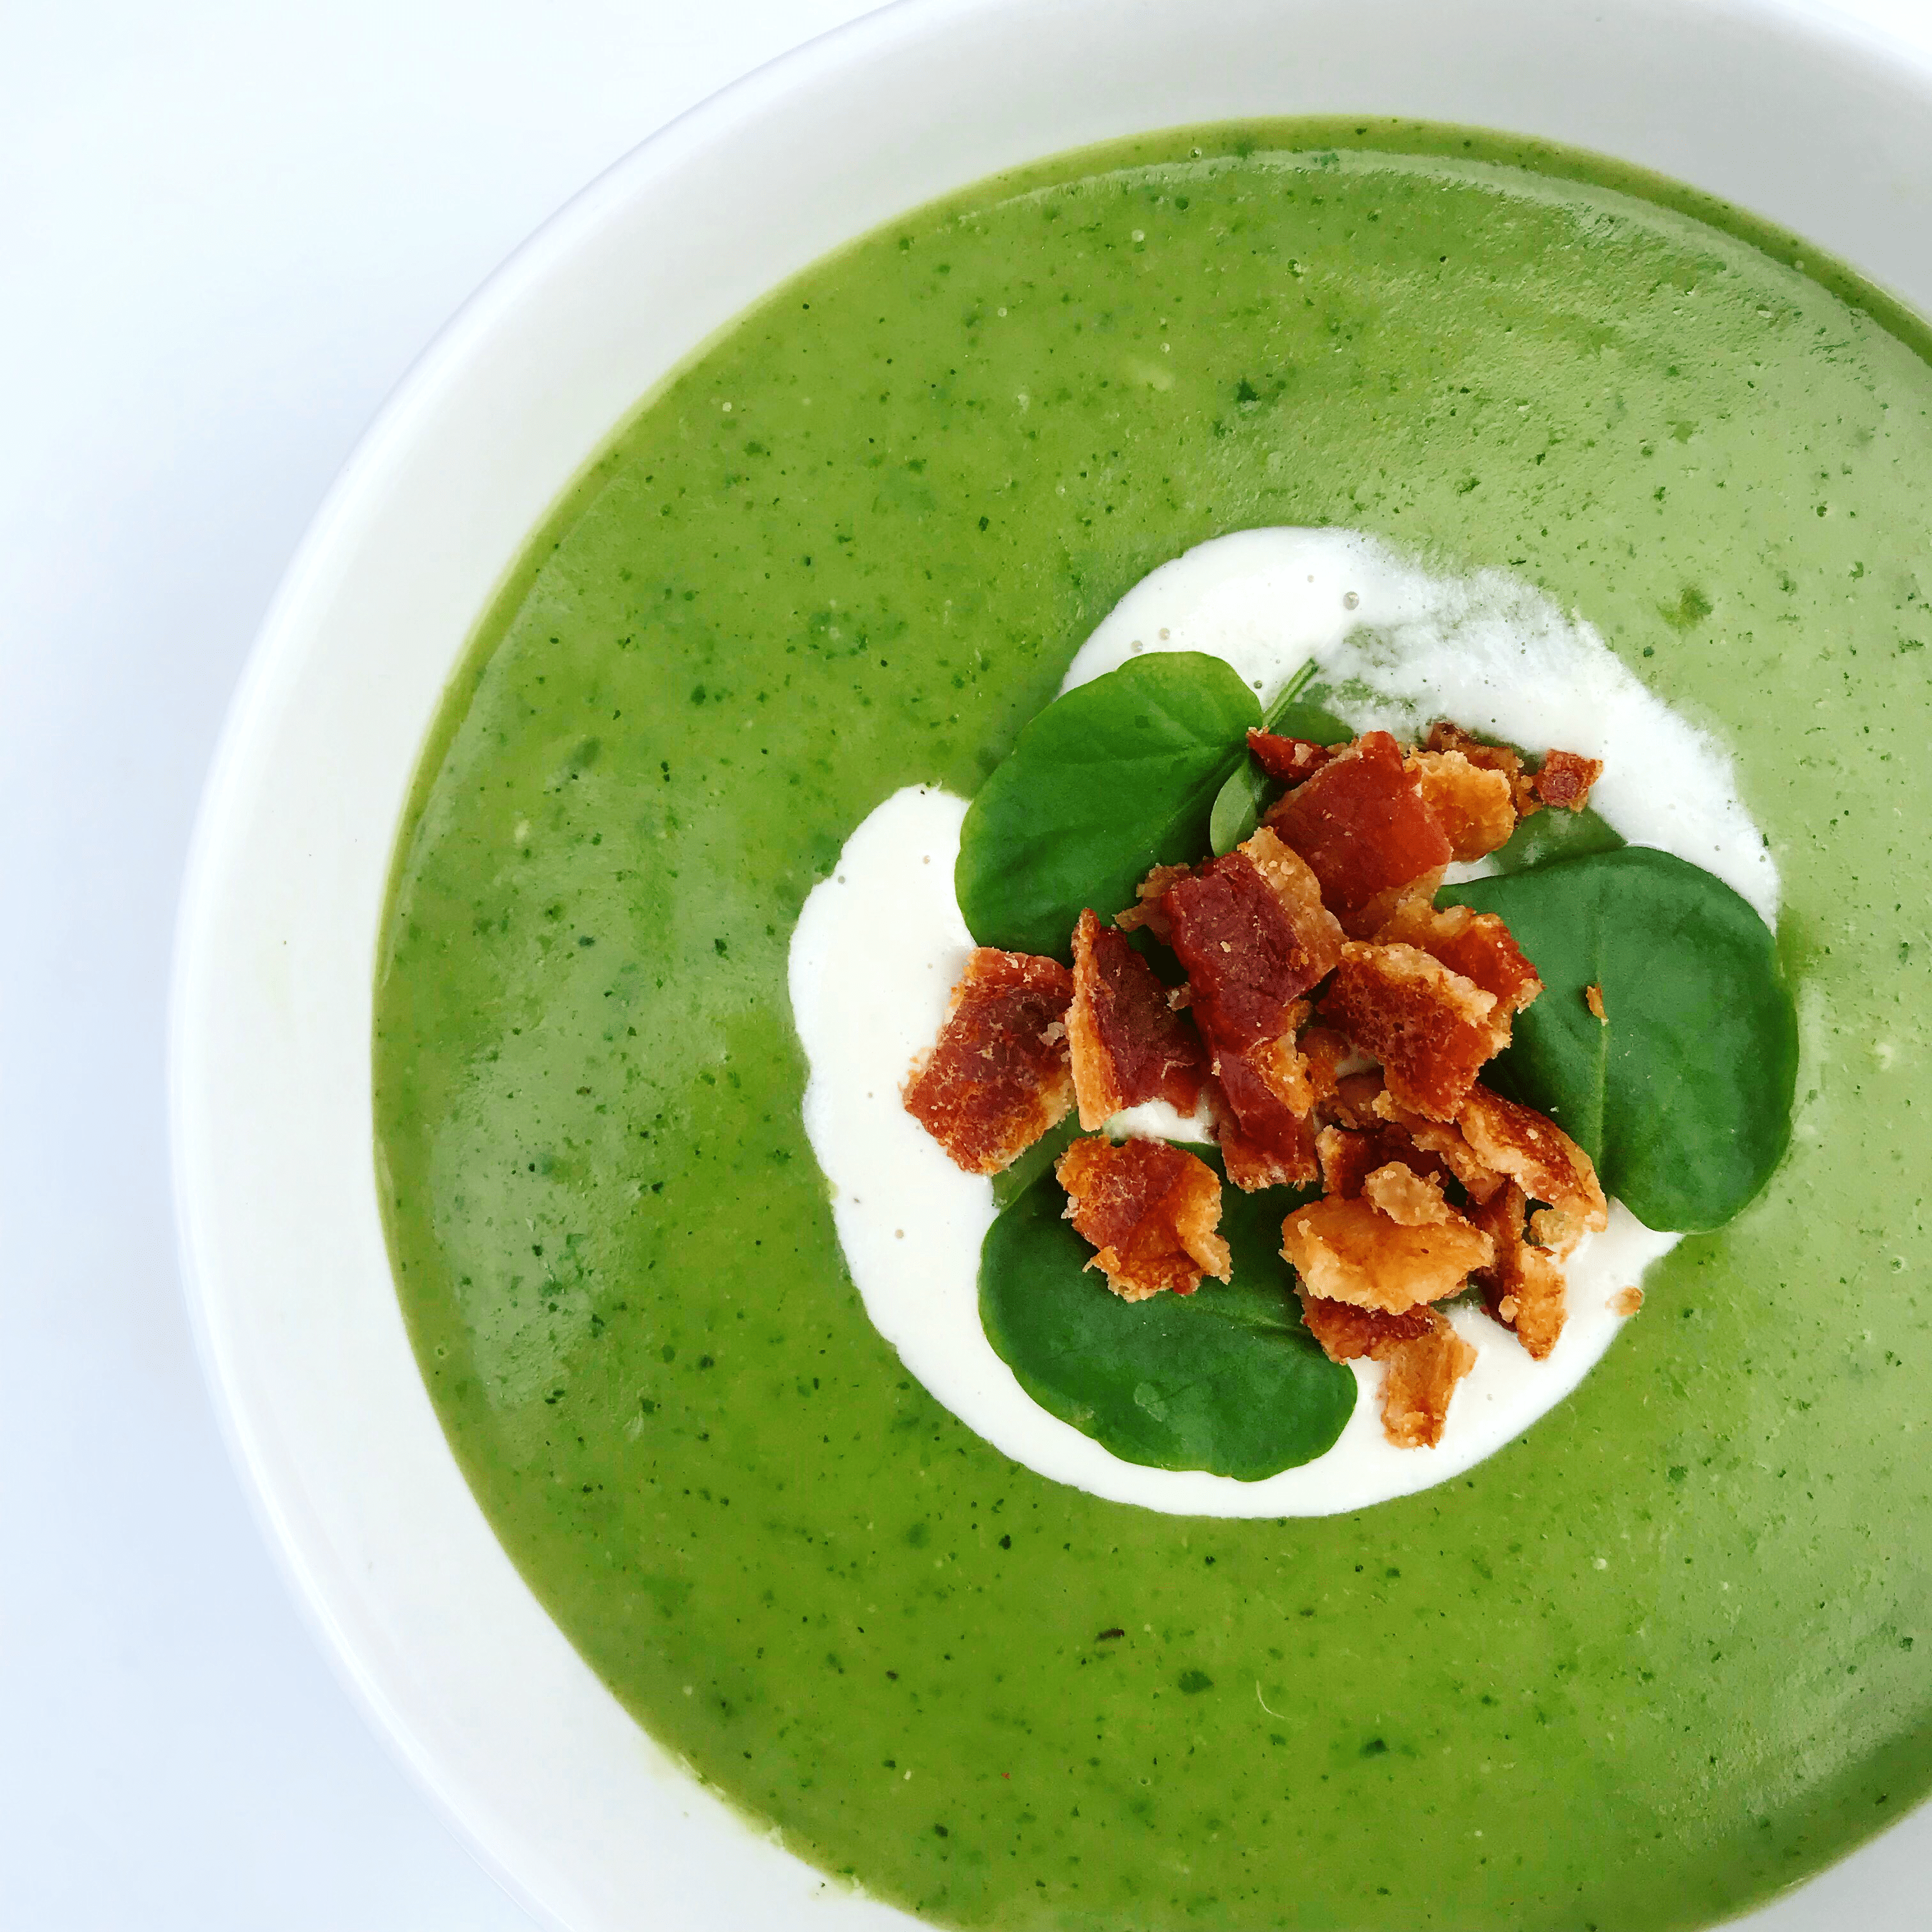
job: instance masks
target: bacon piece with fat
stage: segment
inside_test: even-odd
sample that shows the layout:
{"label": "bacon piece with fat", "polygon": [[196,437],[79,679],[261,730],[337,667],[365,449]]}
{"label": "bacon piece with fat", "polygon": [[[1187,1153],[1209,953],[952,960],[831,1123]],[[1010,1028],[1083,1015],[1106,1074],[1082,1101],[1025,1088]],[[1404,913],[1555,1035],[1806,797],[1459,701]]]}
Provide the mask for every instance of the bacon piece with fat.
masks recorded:
{"label": "bacon piece with fat", "polygon": [[1316,1180],[1318,1171],[1310,1106],[1294,1104],[1307,1089],[1305,1067],[1291,1035],[1246,1051],[1214,1044],[1211,1048],[1214,1083],[1209,1089],[1223,1163],[1229,1179],[1245,1192],[1275,1186],[1308,1186]]}
{"label": "bacon piece with fat", "polygon": [[1396,1315],[1312,1296],[1304,1288],[1298,1289],[1306,1328],[1332,1361],[1340,1363],[1365,1357],[1373,1358],[1401,1343],[1428,1334],[1438,1318],[1426,1304]]}
{"label": "bacon piece with fat", "polygon": [[1361,1196],[1369,1176],[1393,1163],[1402,1164],[1418,1175],[1442,1180],[1453,1172],[1441,1159],[1424,1150],[1408,1133],[1395,1126],[1377,1124],[1360,1130],[1329,1126],[1322,1128],[1316,1138],[1324,1194],[1348,1198]]}
{"label": "bacon piece with fat", "polygon": [[1277,1037],[1286,1030],[1289,1006],[1331,970],[1341,952],[1342,932],[1322,902],[1319,887],[1308,866],[1271,834],[1262,830],[1245,844],[1172,886],[1162,901],[1173,949],[1188,974],[1195,1017],[1214,1046],[1245,1048]]}
{"label": "bacon piece with fat", "polygon": [[1346,947],[1322,1006],[1322,1016],[1362,1052],[1382,1063],[1387,1090],[1402,1105],[1432,1119],[1453,1120],[1482,1066],[1508,1036],[1496,1024],[1496,998],[1420,949],[1407,944],[1374,945],[1352,941]]}
{"label": "bacon piece with fat", "polygon": [[1340,1069],[1354,1057],[1354,1052],[1344,1036],[1334,1029],[1317,1024],[1303,1028],[1296,1042],[1306,1071],[1312,1106],[1319,1110],[1335,1098],[1340,1088]]}
{"label": "bacon piece with fat", "polygon": [[1451,750],[1414,752],[1406,762],[1419,784],[1425,802],[1448,838],[1455,861],[1472,862],[1502,847],[1512,835],[1518,821],[1513,788],[1508,774],[1474,764],[1463,752]]}
{"label": "bacon piece with fat", "polygon": [[1412,1228],[1447,1226],[1463,1219],[1447,1201],[1440,1178],[1420,1172],[1402,1160],[1388,1162],[1367,1174],[1362,1181],[1360,1198],[1370,1202],[1400,1226]]}
{"label": "bacon piece with fat", "polygon": [[1400,1130],[1420,1154],[1432,1156],[1461,1185],[1474,1202],[1486,1202],[1504,1184],[1503,1177],[1478,1160],[1457,1126],[1452,1124],[1434,1121],[1404,1108],[1384,1089],[1376,1094],[1372,1102],[1373,1114]]}
{"label": "bacon piece with fat", "polygon": [[1478,767],[1502,772],[1510,782],[1514,805],[1519,820],[1542,809],[1542,801],[1537,796],[1532,778],[1525,772],[1520,756],[1509,747],[1486,744],[1448,721],[1438,721],[1431,727],[1426,746],[1432,752],[1456,752]]}
{"label": "bacon piece with fat", "polygon": [[1090,908],[1083,911],[1074,934],[1073,996],[1066,1021],[1072,1071],[1082,1127],[1094,1130],[1120,1110],[1155,1099],[1166,1100],[1183,1114],[1192,1112],[1199,1099],[1204,1055],[1192,1024],[1170,1005],[1166,988],[1123,933],[1102,925]]}
{"label": "bacon piece with fat", "polygon": [[1299,1291],[1306,1327],[1331,1360],[1340,1363],[1366,1356],[1385,1364],[1382,1417],[1386,1438],[1400,1448],[1434,1447],[1439,1443],[1455,1387],[1475,1364],[1476,1352],[1434,1309],[1422,1305],[1396,1316],[1312,1297],[1304,1289]]}
{"label": "bacon piece with fat", "polygon": [[1251,727],[1246,735],[1250,751],[1270,778],[1290,788],[1304,782],[1334,755],[1333,748],[1309,740],[1282,736]]}
{"label": "bacon piece with fat", "polygon": [[1400,908],[1376,935],[1379,944],[1404,944],[1425,952],[1496,999],[1496,1018],[1506,1025],[1508,1018],[1529,1005],[1544,988],[1536,969],[1521,952],[1503,919],[1493,914],[1479,914],[1460,905],[1438,910],[1424,904]]}
{"label": "bacon piece with fat", "polygon": [[1433,1448],[1440,1443],[1455,1388],[1476,1364],[1478,1352],[1438,1315],[1427,1333],[1385,1350],[1381,1358],[1385,1363],[1382,1417],[1385,1437],[1395,1447],[1406,1448]]}
{"label": "bacon piece with fat", "polygon": [[1190,1294],[1205,1274],[1228,1280],[1232,1266],[1228,1244],[1216,1232],[1220,1215],[1220,1184],[1210,1168],[1197,1157],[1164,1142],[1136,1138],[1118,1142],[1096,1137],[1076,1140],[1060,1157],[1054,1172],[1070,1198],[1066,1216],[1097,1252],[1088,1266],[1100,1268],[1113,1292],[1132,1302],[1166,1291]]}
{"label": "bacon piece with fat", "polygon": [[1451,855],[1451,845],[1392,736],[1378,730],[1364,734],[1269,810],[1265,824],[1306,861],[1318,881],[1324,902],[1351,937],[1365,938],[1380,926],[1404,895],[1428,880],[1427,897]]}
{"label": "bacon piece with fat", "polygon": [[1074,1102],[1064,1022],[1073,990],[1072,974],[1056,960],[982,947],[974,951],[952,994],[939,1040],[910,1077],[902,1094],[905,1107],[962,1169],[984,1175],[999,1172],[1065,1116]]}
{"label": "bacon piece with fat", "polygon": [[1468,1094],[1455,1120],[1474,1155],[1488,1168],[1515,1181],[1530,1198],[1550,1204],[1532,1218],[1535,1244],[1565,1257],[1586,1232],[1600,1232],[1608,1226],[1606,1200],[1593,1164],[1581,1148],[1546,1117],[1478,1084]]}
{"label": "bacon piece with fat", "polygon": [[1486,1204],[1472,1210],[1472,1221],[1491,1235],[1496,1250],[1493,1263],[1474,1274],[1490,1313],[1496,1320],[1514,1330],[1526,1352],[1538,1361],[1546,1358],[1560,1337],[1566,1315],[1564,1275],[1557,1258],[1549,1249],[1532,1244],[1525,1238],[1527,1200],[1520,1186],[1510,1180]]}
{"label": "bacon piece with fat", "polygon": [[1475,1268],[1488,1265],[1494,1258],[1492,1239],[1452,1208],[1443,1220],[1405,1226],[1366,1198],[1347,1199],[1331,1196],[1292,1211],[1284,1220],[1282,1252],[1310,1292],[1320,1298],[1396,1314],[1454,1293]]}
{"label": "bacon piece with fat", "polygon": [[1547,752],[1532,782],[1538,796],[1546,806],[1580,812],[1587,803],[1591,790],[1604,771],[1603,762],[1574,753],[1553,749]]}
{"label": "bacon piece with fat", "polygon": [[1161,944],[1171,944],[1171,933],[1163,903],[1167,892],[1176,884],[1190,875],[1192,868],[1186,866],[1156,865],[1136,887],[1136,904],[1115,914],[1114,924],[1124,931],[1145,927]]}

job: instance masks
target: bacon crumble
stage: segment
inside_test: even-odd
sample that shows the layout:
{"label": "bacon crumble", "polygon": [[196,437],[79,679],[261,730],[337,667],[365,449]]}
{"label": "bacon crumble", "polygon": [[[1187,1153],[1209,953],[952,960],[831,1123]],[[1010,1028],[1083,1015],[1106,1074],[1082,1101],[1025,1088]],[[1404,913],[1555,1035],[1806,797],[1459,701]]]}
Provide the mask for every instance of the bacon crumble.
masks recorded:
{"label": "bacon crumble", "polygon": [[1220,1216],[1220,1184],[1204,1161],[1167,1142],[1139,1138],[1116,1142],[1096,1138],[1076,1140],[1060,1157],[1054,1172],[1070,1198],[1065,1216],[1097,1252],[1088,1265],[1101,1270],[1111,1290],[1126,1300],[1138,1301],[1165,1291],[1191,1294],[1205,1274],[1228,1281],[1232,1266],[1228,1244],[1216,1232]]}
{"label": "bacon crumble", "polygon": [[1503,1178],[1478,1160],[1458,1128],[1451,1124],[1434,1121],[1404,1108],[1385,1089],[1375,1096],[1372,1108],[1377,1118],[1387,1120],[1406,1136],[1418,1154],[1432,1156],[1477,1203],[1486,1202],[1504,1184]]}
{"label": "bacon crumble", "polygon": [[1559,749],[1548,751],[1533,780],[1536,794],[1544,805],[1580,812],[1587,803],[1590,791],[1604,770],[1603,762]]}
{"label": "bacon crumble", "polygon": [[1332,1362],[1342,1363],[1364,1358],[1377,1358],[1396,1346],[1429,1334],[1438,1318],[1427,1305],[1415,1307],[1396,1315],[1323,1299],[1298,1288],[1305,1326]]}
{"label": "bacon crumble", "polygon": [[1446,721],[1438,721],[1432,726],[1426,742],[1427,750],[1434,752],[1458,752],[1473,765],[1502,773],[1510,784],[1513,802],[1518,820],[1543,808],[1543,801],[1537,796],[1532,778],[1525,772],[1520,755],[1508,747],[1487,744]]}
{"label": "bacon crumble", "polygon": [[1244,1048],[1279,1036],[1286,1028],[1288,1007],[1330,971],[1341,952],[1342,935],[1308,868],[1270,832],[1262,831],[1242,847],[1214,860],[1169,889],[1162,902],[1174,951],[1188,974],[1195,1017],[1213,1046]]}
{"label": "bacon crumble", "polygon": [[1075,932],[1072,1000],[1066,1018],[1066,1034],[1081,1126],[1094,1130],[1121,1110],[1160,1098],[1184,1114],[1192,1113],[1198,1102],[1204,1070],[1202,1047],[1191,1023],[1170,1005],[1167,988],[1121,932],[1102,926],[1090,908],[1083,911]]}
{"label": "bacon crumble", "polygon": [[1318,1171],[1310,1111],[1296,1108],[1279,1090],[1286,1082],[1280,1070],[1283,1058],[1295,1052],[1292,1040],[1282,1040],[1247,1052],[1217,1046],[1214,1048],[1210,1099],[1216,1114],[1218,1140],[1228,1178],[1245,1192],[1276,1186],[1306,1186],[1315,1181]]}
{"label": "bacon crumble", "polygon": [[1427,1334],[1397,1345],[1384,1356],[1387,1368],[1382,1394],[1382,1420],[1385,1437],[1396,1448],[1432,1448],[1439,1445],[1456,1385],[1476,1366],[1478,1352],[1438,1315]]}
{"label": "bacon crumble", "polygon": [[1360,1049],[1381,1062],[1388,1089],[1401,1104],[1433,1120],[1454,1120],[1482,1066],[1502,1043],[1496,1017],[1496,998],[1419,948],[1406,944],[1377,945],[1350,941],[1322,1004],[1322,1016]]}
{"label": "bacon crumble", "polygon": [[1494,998],[1497,1004],[1496,1017],[1504,1027],[1501,1044],[1508,1044],[1507,1022],[1512,1015],[1527,1007],[1544,989],[1540,979],[1499,916],[1458,906],[1438,910],[1425,905],[1401,908],[1376,936],[1379,944],[1404,944],[1425,952]]}
{"label": "bacon crumble", "polygon": [[1246,735],[1248,748],[1269,777],[1277,782],[1291,787],[1304,782],[1334,755],[1333,748],[1308,740],[1281,736],[1251,727]]}
{"label": "bacon crumble", "polygon": [[1532,1199],[1549,1203],[1564,1224],[1541,1215],[1535,1219],[1550,1238],[1540,1242],[1564,1256],[1585,1232],[1602,1232],[1608,1225],[1606,1200],[1591,1160],[1580,1146],[1546,1117],[1478,1084],[1470,1092],[1456,1122],[1475,1156],[1493,1171],[1508,1176]]}
{"label": "bacon crumble", "polygon": [[908,1080],[902,1094],[904,1106],[960,1168],[988,1176],[1001,1171],[1066,1115],[1074,1099],[1064,1022],[1073,992],[1072,975],[1056,960],[981,947],[972,953],[952,993],[938,1041]]}
{"label": "bacon crumble", "polygon": [[1517,816],[1512,784],[1505,772],[1475,764],[1461,750],[1450,749],[1438,752],[1424,751],[1412,754],[1406,764],[1419,783],[1424,800],[1450,843],[1452,859],[1465,863],[1482,857],[1505,844],[1515,830]]}
{"label": "bacon crumble", "polygon": [[1492,1264],[1474,1274],[1492,1317],[1514,1330],[1528,1354],[1538,1361],[1546,1358],[1560,1336],[1566,1314],[1565,1278],[1556,1257],[1548,1248],[1532,1244],[1525,1238],[1526,1201],[1520,1186],[1510,1180],[1488,1203],[1474,1210],[1472,1219],[1492,1237],[1496,1252]]}
{"label": "bacon crumble", "polygon": [[1283,1222],[1282,1254],[1317,1297],[1397,1314],[1456,1292],[1473,1270],[1490,1264],[1495,1253],[1492,1238],[1452,1208],[1442,1222],[1404,1226],[1368,1199],[1328,1197],[1288,1214]]}
{"label": "bacon crumble", "polygon": [[1270,808],[1265,824],[1306,861],[1319,883],[1323,899],[1351,938],[1365,938],[1382,923],[1405,891],[1447,866],[1453,848],[1392,736],[1376,730],[1363,735]]}
{"label": "bacon crumble", "polygon": [[1162,945],[1171,944],[1171,933],[1163,902],[1170,887],[1192,874],[1192,866],[1156,865],[1136,887],[1136,903],[1115,915],[1114,924],[1122,931],[1144,928]]}

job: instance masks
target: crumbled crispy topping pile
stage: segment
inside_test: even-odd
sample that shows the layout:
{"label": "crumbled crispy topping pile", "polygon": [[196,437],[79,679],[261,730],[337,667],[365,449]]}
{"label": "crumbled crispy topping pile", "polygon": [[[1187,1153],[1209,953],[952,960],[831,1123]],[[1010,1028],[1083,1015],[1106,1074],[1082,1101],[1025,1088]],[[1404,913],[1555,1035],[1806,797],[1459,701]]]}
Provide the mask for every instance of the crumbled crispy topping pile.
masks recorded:
{"label": "crumbled crispy topping pile", "polygon": [[[1557,750],[1528,772],[1517,754],[1440,723],[1417,749],[1375,730],[1337,748],[1251,731],[1250,751],[1282,792],[1250,839],[1222,857],[1154,868],[1110,926],[1084,910],[1071,940],[1074,964],[982,948],[970,956],[938,1041],[907,1085],[904,1104],[958,1166],[976,1174],[998,1172],[1076,1107],[1084,1130],[1155,1099],[1190,1113],[1205,1096],[1228,1180],[1246,1192],[1280,1185],[1321,1191],[1284,1219],[1282,1252],[1295,1270],[1306,1328],[1331,1358],[1384,1363],[1383,1428],[1399,1447],[1438,1443],[1454,1389],[1477,1358],[1437,1306],[1474,1286],[1491,1314],[1538,1360],[1554,1348],[1564,1322],[1564,1263],[1584,1234],[1607,1226],[1606,1202],[1588,1157],[1549,1119],[1484,1087],[1478,1076],[1542,985],[1499,917],[1432,904],[1446,866],[1491,853],[1538,809],[1582,809],[1601,765]],[[1112,1292],[1131,1301],[1230,1276],[1217,1178],[1204,1161],[1159,1139],[1077,1139],[1057,1163],[1070,1217]],[[1170,952],[1186,977],[1172,988],[1126,934],[1138,929]]]}

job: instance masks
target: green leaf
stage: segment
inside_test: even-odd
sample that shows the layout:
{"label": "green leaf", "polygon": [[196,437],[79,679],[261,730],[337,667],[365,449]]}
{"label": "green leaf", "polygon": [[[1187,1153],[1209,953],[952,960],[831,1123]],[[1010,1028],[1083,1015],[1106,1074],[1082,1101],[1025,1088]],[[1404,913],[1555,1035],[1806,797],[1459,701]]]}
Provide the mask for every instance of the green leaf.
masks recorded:
{"label": "green leaf", "polygon": [[1013,750],[980,788],[966,815],[956,873],[956,896],[969,929],[978,944],[1067,958],[1072,928],[1084,907],[1107,914],[1132,902],[1134,887],[1155,863],[1192,862],[1205,848],[1212,800],[1244,752],[1245,731],[1261,715],[1252,692],[1221,659],[1196,652],[1157,652],[1141,657],[1056,699],[1022,730]]}
{"label": "green leaf", "polygon": [[[1216,795],[1210,820],[1210,844],[1215,856],[1223,856],[1253,835],[1274,784],[1252,754],[1243,760]],[[1262,722],[1263,730],[1324,745],[1344,743],[1356,735],[1352,728],[1316,704],[1301,700],[1300,694],[1307,687],[1317,668],[1312,658],[1302,667],[1269,707]]]}
{"label": "green leaf", "polygon": [[1062,1122],[1022,1152],[1007,1168],[992,1177],[992,1188],[996,1210],[1002,1212],[1051,1172],[1054,1165],[1079,1131],[1077,1113],[1070,1113]]}
{"label": "green leaf", "polygon": [[[1545,991],[1514,1022],[1514,1042],[1490,1076],[1499,1090],[1550,1114],[1592,1156],[1604,1186],[1649,1228],[1708,1232],[1732,1220],[1763,1186],[1787,1148],[1797,1060],[1796,1013],[1768,928],[1748,902],[1712,874],[1660,850],[1628,846],[1445,890],[1444,900],[1501,915],[1544,980]],[[1607,1018],[1600,1022],[1588,1008],[1583,988],[1600,986]]]}
{"label": "green leaf", "polygon": [[1214,856],[1224,856],[1253,835],[1273,783],[1251,754],[1244,759],[1216,796],[1210,818],[1209,842]]}
{"label": "green leaf", "polygon": [[1245,1196],[1224,1185],[1222,1232],[1233,1251],[1232,1281],[1225,1286],[1210,1280],[1189,1298],[1164,1292],[1136,1304],[1120,1300],[1087,1265],[1094,1252],[1064,1217],[1066,1197],[1056,1185],[1027,1190],[994,1224],[982,1247],[980,1278],[980,1317],[990,1342],[1034,1400],[1126,1461],[1165,1468],[1198,1469],[1251,1481],[1313,1460],[1332,1445],[1353,1409],[1357,1384],[1348,1369],[1329,1362],[1303,1328],[1290,1268],[1280,1254],[1282,1220],[1308,1196],[1286,1188]]}
{"label": "green leaf", "polygon": [[1562,808],[1547,808],[1520,820],[1510,839],[1490,856],[1498,874],[1511,874],[1562,860],[1622,849],[1627,842],[1591,807],[1574,812]]}

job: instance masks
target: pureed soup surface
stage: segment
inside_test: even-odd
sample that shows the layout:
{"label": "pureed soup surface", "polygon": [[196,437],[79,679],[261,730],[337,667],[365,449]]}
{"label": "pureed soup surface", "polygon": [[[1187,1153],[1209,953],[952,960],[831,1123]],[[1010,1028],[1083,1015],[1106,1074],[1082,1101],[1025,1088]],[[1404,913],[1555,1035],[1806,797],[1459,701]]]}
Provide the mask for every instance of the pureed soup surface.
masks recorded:
{"label": "pureed soup surface", "polygon": [[[1702,1924],[1790,1882],[1898,1816],[1932,1784],[1932,1460],[1927,1457],[1926,1038],[1932,868],[1924,830],[1932,380],[1914,325],[1801,248],[1658,183],[1494,136],[1408,125],[1282,123],[1170,134],[1051,162],[918,212],[811,271],[742,320],[640,410],[532,545],[446,700],[401,845],[376,1002],[376,1126],[398,1286],[427,1382],[466,1474],[508,1551],[569,1636],[649,1730],[806,1858],[940,1922],[970,1925],[1645,1929]],[[970,794],[1119,596],[1160,562],[1230,529],[1330,522],[1468,566],[1502,564],[1588,617],[1665,700],[1724,736],[1784,881],[1780,937],[1805,1035],[1793,1150],[1763,1196],[1721,1234],[1688,1238],[1647,1280],[1648,1305],[1577,1393],[1516,1443],[1451,1484],[1355,1515],[1284,1522],[1178,1518],[1102,1502],[1012,1465],[927,1396],[865,1318],[800,1122],[803,1066],[785,1000],[786,950],[803,898],[872,806],[920,781]]]}

